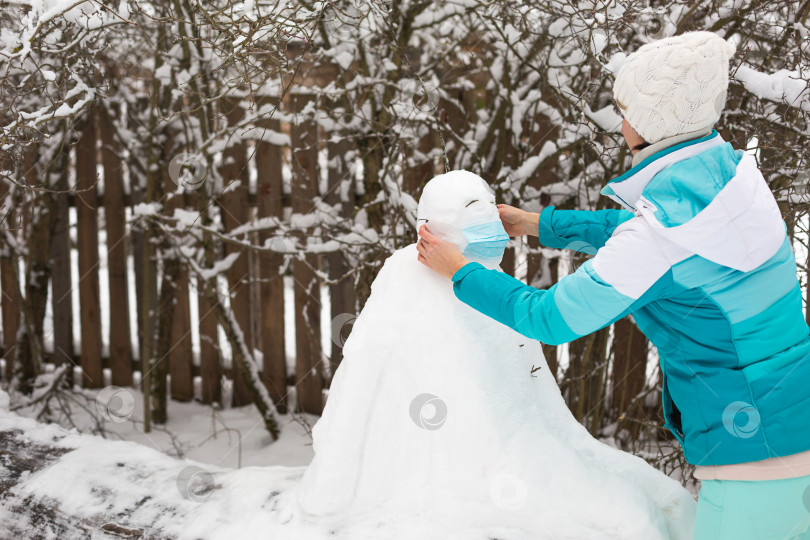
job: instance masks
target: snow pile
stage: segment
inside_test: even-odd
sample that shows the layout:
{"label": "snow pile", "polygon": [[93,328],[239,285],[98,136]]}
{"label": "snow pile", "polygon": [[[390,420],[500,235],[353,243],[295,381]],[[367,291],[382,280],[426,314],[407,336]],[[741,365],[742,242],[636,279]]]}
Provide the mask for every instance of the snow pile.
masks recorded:
{"label": "snow pile", "polygon": [[[344,346],[344,358],[334,377],[324,414],[313,430],[315,457],[296,492],[296,521],[303,523],[330,523],[339,531],[363,527],[370,517],[385,525],[387,538],[620,538],[624,539],[691,538],[695,503],[688,491],[638,458],[596,441],[571,415],[545,362],[539,342],[529,340],[456,300],[450,282],[419,263],[414,243],[389,257],[372,286],[372,293]],[[468,192],[431,201],[431,205],[457,205],[443,213],[458,222],[465,220],[464,202],[480,197],[475,181],[470,180]]]}
{"label": "snow pile", "polygon": [[296,539],[326,538],[326,531],[286,527],[281,523],[279,499],[299,480],[301,468],[249,467],[238,470],[220,469],[189,461],[178,460],[136,443],[105,440],[99,437],[68,432],[61,428],[0,411],[0,438],[5,456],[0,468],[0,509],[0,538],[67,537],[120,538],[124,529],[137,538],[136,532],[150,538],[253,538],[266,537]]}

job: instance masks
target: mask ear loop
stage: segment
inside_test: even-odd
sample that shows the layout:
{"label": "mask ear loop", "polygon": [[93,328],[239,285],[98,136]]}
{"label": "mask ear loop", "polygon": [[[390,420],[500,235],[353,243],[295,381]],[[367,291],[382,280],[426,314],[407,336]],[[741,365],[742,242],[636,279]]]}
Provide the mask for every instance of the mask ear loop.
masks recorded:
{"label": "mask ear loop", "polygon": [[652,145],[650,143],[645,141],[645,142],[639,144],[631,148],[631,150],[639,151]]}

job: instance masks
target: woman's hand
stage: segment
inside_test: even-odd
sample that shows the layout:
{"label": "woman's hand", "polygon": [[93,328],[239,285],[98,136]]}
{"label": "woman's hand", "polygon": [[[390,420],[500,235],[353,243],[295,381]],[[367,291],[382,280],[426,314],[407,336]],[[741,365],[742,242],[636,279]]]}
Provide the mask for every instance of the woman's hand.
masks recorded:
{"label": "woman's hand", "polygon": [[463,255],[454,245],[441,239],[429,232],[426,225],[422,225],[418,232],[420,238],[417,244],[417,249],[419,253],[418,260],[444,277],[450,278],[463,266],[469,262]]}
{"label": "woman's hand", "polygon": [[538,228],[539,214],[527,212],[518,208],[504,204],[498,204],[499,216],[508,235],[512,237],[527,235],[537,236],[538,232]]}

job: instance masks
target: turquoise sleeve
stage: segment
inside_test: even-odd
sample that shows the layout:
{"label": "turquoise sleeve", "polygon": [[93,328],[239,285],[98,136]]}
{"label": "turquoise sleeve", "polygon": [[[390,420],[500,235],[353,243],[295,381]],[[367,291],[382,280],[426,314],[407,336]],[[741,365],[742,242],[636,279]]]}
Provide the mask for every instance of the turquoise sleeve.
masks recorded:
{"label": "turquoise sleeve", "polygon": [[591,333],[620,319],[639,307],[664,295],[672,283],[670,271],[638,299],[627,297],[602,280],[588,261],[574,273],[564,277],[549,289],[536,289],[503,272],[488,269],[476,262],[470,262],[458,270],[452,277],[454,292],[457,298],[471,307],[511,328],[524,336],[554,345],[568,342]]}
{"label": "turquoise sleeve", "polygon": [[584,210],[558,210],[553,206],[546,206],[540,214],[538,226],[538,237],[541,244],[549,248],[570,249],[589,254],[593,254],[606,243],[618,225],[634,217],[633,213],[627,210],[610,209],[594,211]]}
{"label": "turquoise sleeve", "polygon": [[[457,298],[480,312],[533,339],[537,339],[546,343],[562,343],[581,337],[570,329],[560,315],[553,301],[553,291],[556,285],[547,290],[533,288],[505,273],[487,269],[480,264],[473,262],[466,265],[460,269],[452,276],[454,291]],[[516,314],[515,305],[525,306],[531,297],[534,301],[537,317],[527,318],[525,313]],[[532,328],[532,322],[536,322],[540,326]]]}

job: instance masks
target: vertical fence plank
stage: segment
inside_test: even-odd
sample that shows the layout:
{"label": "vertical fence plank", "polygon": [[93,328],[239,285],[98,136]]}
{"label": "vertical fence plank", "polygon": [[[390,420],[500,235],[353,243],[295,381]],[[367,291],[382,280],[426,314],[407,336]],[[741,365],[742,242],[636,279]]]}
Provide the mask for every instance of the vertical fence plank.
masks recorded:
{"label": "vertical fence plank", "polygon": [[[284,291],[283,277],[280,273],[284,258],[284,254],[263,252],[259,255],[260,267],[260,301],[261,347],[263,354],[263,380],[279,412],[283,413],[287,411],[286,397],[287,391],[286,378]],[[257,194],[257,217],[260,219],[268,217],[283,219],[282,195],[282,152],[280,147],[265,140],[259,140],[256,144]],[[272,119],[258,121],[258,126],[267,130],[263,135],[281,133],[280,121]],[[271,234],[263,230],[259,236],[259,243],[265,247]],[[271,240],[271,246],[284,247],[285,243]]]}
{"label": "vertical fence plank", "polygon": [[5,376],[6,380],[10,380],[13,374],[14,358],[16,351],[16,337],[19,327],[20,301],[18,293],[18,283],[19,275],[16,257],[2,255],[0,259],[0,283],[2,287],[2,307],[3,329],[3,357],[6,362],[6,369]]}
{"label": "vertical fence plank", "polygon": [[[228,147],[223,153],[223,163],[221,171],[225,186],[237,180],[240,184],[235,188],[231,187],[222,197],[221,207],[224,230],[228,232],[248,222],[248,211],[247,200],[249,176],[246,146],[242,141]],[[240,327],[246,344],[250,351],[254,351],[251,320],[250,297],[250,268],[247,250],[227,243],[226,254],[240,252],[239,256],[231,266],[227,273],[231,292],[231,308]],[[234,406],[246,405],[251,402],[249,393],[236,365],[232,366],[232,376],[234,383]],[[227,98],[222,100],[223,111],[230,125],[236,125],[245,115],[238,98]]]}
{"label": "vertical fence plank", "polygon": [[[69,209],[68,186],[68,168],[64,167],[61,171],[53,172],[59,176],[54,189],[61,192],[56,194],[56,212],[50,253],[52,270],[51,274],[54,353],[52,360],[57,366],[67,362],[74,362],[74,353],[72,283]],[[67,373],[68,378],[72,377],[72,370]]]}
{"label": "vertical fence plank", "polygon": [[[159,343],[160,362],[166,361],[168,365],[155,370],[155,374],[164,373],[170,375],[170,385],[168,392],[172,399],[187,401],[193,400],[193,360],[190,319],[188,270],[180,260],[173,260],[164,264],[164,280],[168,275],[171,283],[166,291],[161,290],[161,298],[174,303],[170,306],[161,307],[161,311],[171,318],[167,344]],[[164,212],[167,216],[173,216],[176,209],[182,209],[184,205],[184,195],[180,188],[185,186],[176,184],[176,179],[172,178],[167,168],[163,172],[162,179],[165,197]],[[167,142],[167,151],[166,162],[170,163],[173,155],[176,151],[175,138],[173,134]]]}
{"label": "vertical fence plank", "polygon": [[[296,343],[296,375],[297,405],[300,411],[316,414],[321,414],[323,404],[322,393],[323,385],[320,326],[320,299],[319,280],[312,268],[318,267],[318,259],[316,255],[309,254],[304,256],[304,260],[299,259],[293,260],[293,270],[295,305]],[[291,127],[291,147],[293,176],[291,193],[293,213],[306,214],[312,210],[312,202],[318,191],[317,160],[318,156],[317,137],[317,125],[312,121],[299,118]],[[290,96],[292,112],[297,113],[303,111],[311,96],[294,94]]]}
{"label": "vertical fence plank", "polygon": [[[542,279],[548,277],[543,275],[543,262],[544,262],[542,254],[535,254],[529,253],[527,256],[527,266],[526,281],[528,285],[532,286],[539,281],[545,281]],[[529,249],[537,249],[541,246],[537,237],[531,236],[527,236],[527,245]],[[544,283],[548,288],[549,285],[546,280]]]}
{"label": "vertical fence plank", "polygon": [[[137,342],[139,346],[139,360],[143,359],[144,329],[145,325],[144,316],[144,293],[145,249],[143,244],[144,234],[140,227],[130,230],[132,260],[135,277],[135,322],[137,329]],[[144,173],[133,167],[129,167],[130,198],[133,207],[145,201],[146,178]],[[129,118],[128,127],[140,125],[139,117],[149,106],[148,97],[137,97],[133,106],[128,107]]]}
{"label": "vertical fence plank", "polygon": [[606,348],[609,328],[604,328],[569,343],[569,365],[566,371],[566,401],[576,419],[588,428],[591,434],[595,435],[600,425],[599,419],[607,410],[603,396],[607,371],[605,364],[607,352]]}
{"label": "vertical fence plank", "polygon": [[[48,284],[50,280],[50,247],[51,225],[55,208],[55,200],[49,192],[33,195],[28,193],[24,202],[20,207],[24,216],[25,274],[23,291],[25,296],[23,311],[26,323],[17,337],[16,371],[20,378],[20,390],[27,393],[31,388],[31,384],[42,369],[43,333],[43,324],[47,308],[48,296]],[[23,176],[28,186],[49,185],[49,181],[47,167],[37,165],[41,157],[37,144],[30,144],[23,150]]]}
{"label": "vertical fence plank", "polygon": [[[636,403],[634,407],[630,407],[631,401],[643,391],[646,380],[647,352],[647,339],[628,316],[614,323],[612,386],[612,407],[617,415],[626,415],[632,417],[643,416],[643,401]],[[619,428],[627,427],[635,437],[641,424],[620,421]]]}
{"label": "vertical fence plank", "polygon": [[[13,256],[7,241],[7,235],[17,234],[14,230],[0,231],[0,284],[2,292],[0,303],[2,313],[3,333],[3,357],[6,362],[5,380],[10,380],[13,372],[13,362],[16,351],[16,337],[19,326],[20,303],[19,292],[19,269],[17,257]],[[0,180],[0,219],[3,219],[0,228],[5,229],[15,229],[18,225],[18,217],[14,211],[15,205],[8,199],[9,191],[8,186],[5,182]],[[11,160],[0,157],[0,169],[6,169],[12,166]]]}
{"label": "vertical fence plank", "polygon": [[[144,235],[140,228],[134,228],[130,230],[132,268],[134,273],[135,293],[135,318],[133,322],[136,326],[136,341],[138,344],[138,359],[142,358],[142,350],[144,326],[143,315],[144,287],[144,260],[143,256],[145,252],[143,242]],[[130,169],[130,188],[132,207],[144,201],[143,179]],[[135,355],[133,350],[133,359],[135,359]]]}
{"label": "vertical fence plank", "polygon": [[[342,358],[342,349],[349,329],[349,322],[353,322],[356,312],[356,300],[353,275],[345,276],[350,269],[341,251],[329,253],[326,258],[330,280],[339,280],[330,285],[330,296],[332,327],[332,344],[330,358],[330,373],[334,374]],[[353,174],[345,158],[353,148],[349,138],[339,136],[330,138],[327,144],[328,160],[328,192],[323,199],[331,205],[339,205],[339,216],[349,219],[353,213],[355,192]],[[414,173],[406,176],[417,182],[421,179],[413,179]]]}
{"label": "vertical fence plank", "polygon": [[504,252],[501,264],[500,265],[503,271],[511,276],[515,276],[515,251],[513,247],[507,247]]}
{"label": "vertical fence plank", "polygon": [[198,278],[197,282],[199,313],[200,357],[200,374],[202,381],[202,402],[208,404],[221,403],[221,384],[222,370],[219,353],[216,316],[212,306],[204,294],[205,282],[202,278]]}
{"label": "vertical fence plank", "polygon": [[102,349],[98,269],[99,265],[98,244],[97,200],[96,190],[97,168],[96,129],[95,109],[91,107],[85,113],[85,117],[80,126],[80,135],[76,148],[77,202],[77,239],[79,270],[79,287],[81,330],[81,363],[83,370],[83,386],[93,388],[103,386],[101,353]]}
{"label": "vertical fence plank", "polygon": [[193,397],[193,364],[192,345],[190,328],[191,322],[189,300],[189,281],[187,269],[182,264],[175,289],[176,301],[174,312],[171,339],[171,348],[169,354],[170,391],[172,399],[183,401],[190,401]]}
{"label": "vertical fence plank", "polygon": [[[223,372],[218,341],[218,324],[214,307],[210,302],[205,292],[207,284],[205,278],[198,275],[196,280],[198,304],[200,350],[200,367],[202,402],[208,404],[222,404],[222,376]],[[197,204],[202,216],[201,222],[207,225],[211,220],[210,211],[207,207],[203,208],[202,199],[198,199]],[[216,255],[211,247],[211,252],[206,253],[206,265],[210,265]],[[211,241],[209,233],[203,233],[203,241],[207,246]],[[202,197],[198,193],[196,197]]]}
{"label": "vertical fence plank", "polygon": [[[109,280],[109,302],[111,307],[109,315],[109,353],[113,384],[120,386],[130,386],[132,382],[132,360],[126,256],[127,250],[123,184],[123,173],[121,159],[121,146],[117,138],[111,117],[104,105],[99,107],[100,130],[102,145],[102,161],[104,173],[104,201],[107,235],[107,257]],[[111,104],[112,114],[117,118],[118,104]]]}

